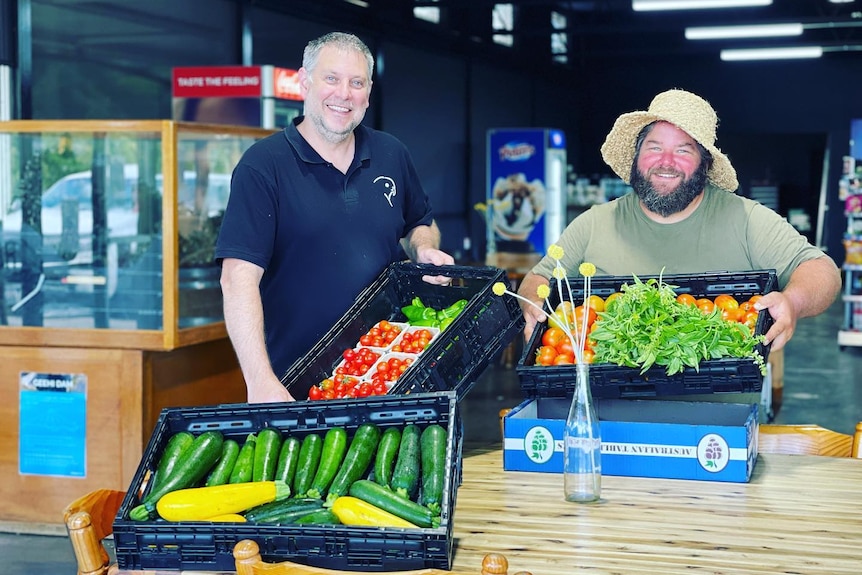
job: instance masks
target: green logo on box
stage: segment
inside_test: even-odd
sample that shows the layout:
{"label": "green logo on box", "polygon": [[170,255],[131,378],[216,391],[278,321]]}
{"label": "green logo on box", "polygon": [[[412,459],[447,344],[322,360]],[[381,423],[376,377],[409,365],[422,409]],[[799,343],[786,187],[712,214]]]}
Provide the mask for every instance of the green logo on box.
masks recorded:
{"label": "green logo on box", "polygon": [[539,464],[545,463],[551,459],[554,451],[554,441],[551,433],[546,427],[538,426],[530,429],[526,434],[524,442],[524,449],[527,456],[532,462]]}

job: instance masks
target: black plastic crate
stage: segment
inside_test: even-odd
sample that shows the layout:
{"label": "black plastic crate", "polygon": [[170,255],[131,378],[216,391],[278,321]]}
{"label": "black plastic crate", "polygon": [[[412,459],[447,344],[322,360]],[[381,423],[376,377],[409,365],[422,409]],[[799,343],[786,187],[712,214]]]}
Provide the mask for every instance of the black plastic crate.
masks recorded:
{"label": "black plastic crate", "polygon": [[[382,319],[397,322],[407,321],[400,309],[419,296],[425,305],[439,309],[444,308],[464,298],[470,302],[451,324],[437,336],[395,383],[388,393],[395,394],[457,390],[459,399],[467,393],[494,355],[523,330],[524,318],[515,298],[496,296],[491,289],[497,281],[508,282],[505,271],[495,267],[437,266],[399,262],[391,265],[367,288],[357,297],[357,301],[313,348],[290,367],[281,380],[292,391],[296,390],[303,400],[307,395],[307,390],[332,374],[334,368],[342,359],[343,350],[357,345],[359,338]],[[421,281],[424,275],[444,275],[452,278],[452,285],[442,286]]]}
{"label": "black plastic crate", "polygon": [[[163,410],[113,525],[117,561],[120,569],[234,571],[233,546],[241,540],[250,538],[258,543],[263,558],[268,561],[288,560],[320,568],[360,571],[394,571],[430,568],[450,570],[453,553],[452,529],[457,489],[460,483],[463,431],[455,391],[404,396],[384,396],[359,400],[331,400],[323,402],[297,402],[250,406],[242,404],[199,408],[172,408]],[[378,425],[381,429],[413,423],[423,427],[437,423],[448,430],[446,478],[440,526],[436,528],[414,529],[342,526],[257,525],[237,523],[131,521],[128,514],[139,502],[137,496],[147,472],[154,470],[169,438],[179,431],[186,430],[196,434],[215,429],[242,444],[248,434],[270,426],[301,439],[310,432],[322,433],[334,426],[344,427],[350,437],[366,421]]]}
{"label": "black plastic crate", "polygon": [[[763,375],[753,359],[745,358],[722,358],[701,362],[698,369],[686,367],[683,372],[668,377],[664,366],[654,366],[641,375],[639,369],[604,363],[590,364],[591,394],[597,398],[636,398],[678,395],[756,392],[762,389]],[[661,278],[664,283],[674,286],[676,294],[689,293],[695,297],[714,297],[721,294],[729,294],[741,300],[756,294],[764,294],[777,289],[777,279],[774,269],[748,272],[665,275]],[[516,367],[523,390],[528,397],[559,397],[571,394],[576,376],[576,366],[542,366],[534,364],[533,359],[541,343],[541,338],[548,326],[544,321],[534,331]],[[620,291],[621,285],[634,282],[632,276],[595,276],[591,282],[591,293],[605,298],[614,292]],[[774,322],[768,312],[761,310],[756,326],[756,334],[764,334]],[[575,305],[583,302],[583,278],[570,278]],[[549,301],[554,308],[560,301],[553,279]],[[769,347],[758,344],[757,349],[765,361],[768,359]],[[659,276],[637,276],[642,282]]]}

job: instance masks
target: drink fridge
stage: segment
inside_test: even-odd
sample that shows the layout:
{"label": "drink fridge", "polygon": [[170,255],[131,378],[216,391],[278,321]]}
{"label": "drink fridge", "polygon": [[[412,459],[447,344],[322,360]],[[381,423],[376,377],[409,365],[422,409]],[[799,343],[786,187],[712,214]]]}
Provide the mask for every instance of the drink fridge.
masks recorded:
{"label": "drink fridge", "polygon": [[502,252],[543,253],[558,239],[566,224],[566,148],[565,135],[561,130],[545,128],[524,128],[488,130],[487,141],[488,156],[487,161],[487,253]]}
{"label": "drink fridge", "polygon": [[173,120],[249,126],[268,128],[284,128],[296,116],[302,113],[302,100],[297,71],[268,65],[256,66],[226,66],[178,67],[173,69]]}

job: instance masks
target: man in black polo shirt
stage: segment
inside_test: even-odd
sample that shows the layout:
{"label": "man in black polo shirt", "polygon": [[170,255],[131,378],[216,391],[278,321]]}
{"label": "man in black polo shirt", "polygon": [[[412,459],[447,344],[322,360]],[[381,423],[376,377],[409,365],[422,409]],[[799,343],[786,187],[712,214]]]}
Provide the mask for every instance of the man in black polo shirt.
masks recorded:
{"label": "man in black polo shirt", "polygon": [[[414,261],[439,265],[453,264],[453,258],[439,249],[440,236],[430,206],[405,145],[392,136],[360,125],[369,104],[374,58],[367,46],[353,34],[330,33],[307,44],[299,73],[305,112],[283,131],[257,142],[246,152],[233,172],[231,191],[216,248],[216,258],[221,263],[225,321],[245,379],[250,403],[294,400],[279,379],[296,359],[304,355],[348,309],[360,291],[373,282],[383,269],[406,254]],[[307,390],[292,390],[296,399],[306,399]],[[427,281],[444,284],[449,278],[435,276]]]}

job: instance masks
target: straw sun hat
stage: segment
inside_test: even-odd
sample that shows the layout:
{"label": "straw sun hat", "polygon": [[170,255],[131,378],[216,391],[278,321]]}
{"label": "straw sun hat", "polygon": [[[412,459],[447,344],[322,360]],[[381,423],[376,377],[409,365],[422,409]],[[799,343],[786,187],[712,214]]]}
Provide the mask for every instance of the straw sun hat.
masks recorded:
{"label": "straw sun hat", "polygon": [[647,111],[637,111],[624,114],[617,119],[601,148],[602,158],[624,182],[629,183],[635,155],[635,147],[637,136],[645,126],[655,121],[668,121],[684,131],[708,150],[712,156],[713,163],[707,174],[709,180],[718,187],[733,192],[739,187],[735,170],[728,159],[715,144],[718,119],[716,113],[707,101],[696,95],[682,90],[670,90],[659,94],[653,99]]}

